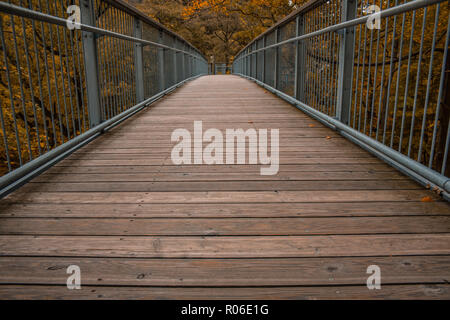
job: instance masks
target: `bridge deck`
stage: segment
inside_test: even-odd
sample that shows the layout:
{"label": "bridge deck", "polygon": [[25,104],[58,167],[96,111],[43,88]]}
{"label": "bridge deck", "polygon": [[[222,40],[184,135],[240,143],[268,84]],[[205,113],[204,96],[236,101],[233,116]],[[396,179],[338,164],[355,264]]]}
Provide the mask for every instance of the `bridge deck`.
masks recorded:
{"label": "bridge deck", "polygon": [[[2,201],[0,207],[0,298],[257,298],[450,298],[450,206],[403,175],[288,104],[249,81],[233,76],[207,76],[194,81],[100,137]],[[203,128],[280,128],[280,173],[275,176],[260,176],[260,165],[216,166],[199,165],[175,166],[171,160],[171,132],[178,127],[193,130],[193,120],[203,120]],[[68,290],[66,269],[70,264],[81,267],[82,290]],[[367,290],[368,265],[378,265],[381,269],[382,290]],[[423,197],[430,197],[434,202],[422,202]]]}

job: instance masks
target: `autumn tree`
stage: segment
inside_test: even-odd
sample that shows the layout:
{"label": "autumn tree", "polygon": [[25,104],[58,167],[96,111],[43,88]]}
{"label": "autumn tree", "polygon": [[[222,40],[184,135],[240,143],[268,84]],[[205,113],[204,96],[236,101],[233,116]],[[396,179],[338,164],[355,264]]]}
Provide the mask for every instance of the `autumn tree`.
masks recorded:
{"label": "autumn tree", "polygon": [[256,36],[294,10],[300,5],[306,2],[306,0],[243,0],[239,1],[235,0],[129,0],[129,2],[148,15],[177,32],[203,52],[207,56],[214,56],[216,62],[230,63],[232,57],[243,47]]}

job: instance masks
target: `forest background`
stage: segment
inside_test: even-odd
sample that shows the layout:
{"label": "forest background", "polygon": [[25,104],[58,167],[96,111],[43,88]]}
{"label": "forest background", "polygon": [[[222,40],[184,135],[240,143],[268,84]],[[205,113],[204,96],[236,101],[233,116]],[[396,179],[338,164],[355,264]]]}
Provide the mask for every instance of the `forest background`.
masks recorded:
{"label": "forest background", "polygon": [[307,2],[309,0],[126,0],[132,5],[151,17],[184,37],[206,55],[210,60],[213,55],[215,63],[230,63],[234,55],[254,38],[281,19]]}

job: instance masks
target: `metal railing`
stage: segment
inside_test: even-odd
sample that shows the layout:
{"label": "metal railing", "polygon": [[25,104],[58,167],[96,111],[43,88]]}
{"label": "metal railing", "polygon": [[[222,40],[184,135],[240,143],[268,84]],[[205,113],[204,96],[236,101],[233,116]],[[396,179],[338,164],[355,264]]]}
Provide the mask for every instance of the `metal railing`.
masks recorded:
{"label": "metal railing", "polygon": [[[11,0],[7,2],[0,2],[0,56],[1,60],[0,95],[1,102],[0,117],[0,155],[0,194],[4,195],[82,145],[90,141],[106,130],[158,99],[186,81],[208,72],[207,62],[203,55],[187,41],[123,2],[116,0]],[[71,5],[79,5],[82,23],[71,30],[67,25],[68,14],[66,9]]]}
{"label": "metal railing", "polygon": [[[255,81],[343,135],[418,181],[449,199],[450,183],[449,145],[450,141],[450,86],[448,53],[450,26],[448,1],[436,0],[375,0],[371,1],[351,0],[310,1],[310,2],[258,37],[236,55],[233,65],[233,72]],[[379,27],[376,17],[368,14],[371,5],[377,5],[381,10],[378,14]]]}

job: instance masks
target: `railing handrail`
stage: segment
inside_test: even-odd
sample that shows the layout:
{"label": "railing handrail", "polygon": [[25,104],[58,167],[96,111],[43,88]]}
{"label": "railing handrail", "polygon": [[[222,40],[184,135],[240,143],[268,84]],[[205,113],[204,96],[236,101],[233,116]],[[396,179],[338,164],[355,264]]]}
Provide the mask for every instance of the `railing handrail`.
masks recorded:
{"label": "railing handrail", "polygon": [[[67,19],[58,17],[32,10],[12,4],[0,1],[0,11],[12,14],[26,18],[30,18],[35,20],[52,23],[57,25],[64,26],[67,24]],[[92,32],[99,35],[111,36],[115,38],[153,46],[160,48],[182,53],[189,55],[197,59],[199,56],[191,52],[182,50],[159,43],[118,33],[86,24],[80,23],[80,29],[83,31]],[[206,61],[207,60],[204,56],[200,54],[198,50],[187,42],[186,43],[190,46],[196,49],[198,54]],[[103,0],[109,2],[112,0]],[[168,29],[163,29],[164,31],[168,31]],[[178,38],[184,40],[178,36]],[[175,34],[171,31],[172,34]]]}
{"label": "railing handrail", "polygon": [[[249,55],[269,49],[279,47],[294,42],[302,41],[316,36],[331,32],[335,32],[344,29],[367,23],[367,22],[371,15],[368,15],[346,21],[303,35],[291,38],[259,49],[253,50],[246,54],[239,56],[239,58],[233,61],[236,61]],[[434,4],[443,2],[446,0],[413,0],[413,1],[402,4],[379,12],[379,18],[385,18],[426,7]],[[293,15],[289,20],[285,21],[271,28],[271,31],[292,21],[294,17]],[[244,48],[248,48],[263,36],[265,33],[258,37]],[[305,12],[305,10],[300,10],[295,12],[295,16]],[[313,0],[322,3],[325,1],[319,0]],[[242,49],[237,56],[244,51]],[[310,6],[308,9],[312,9]]]}

